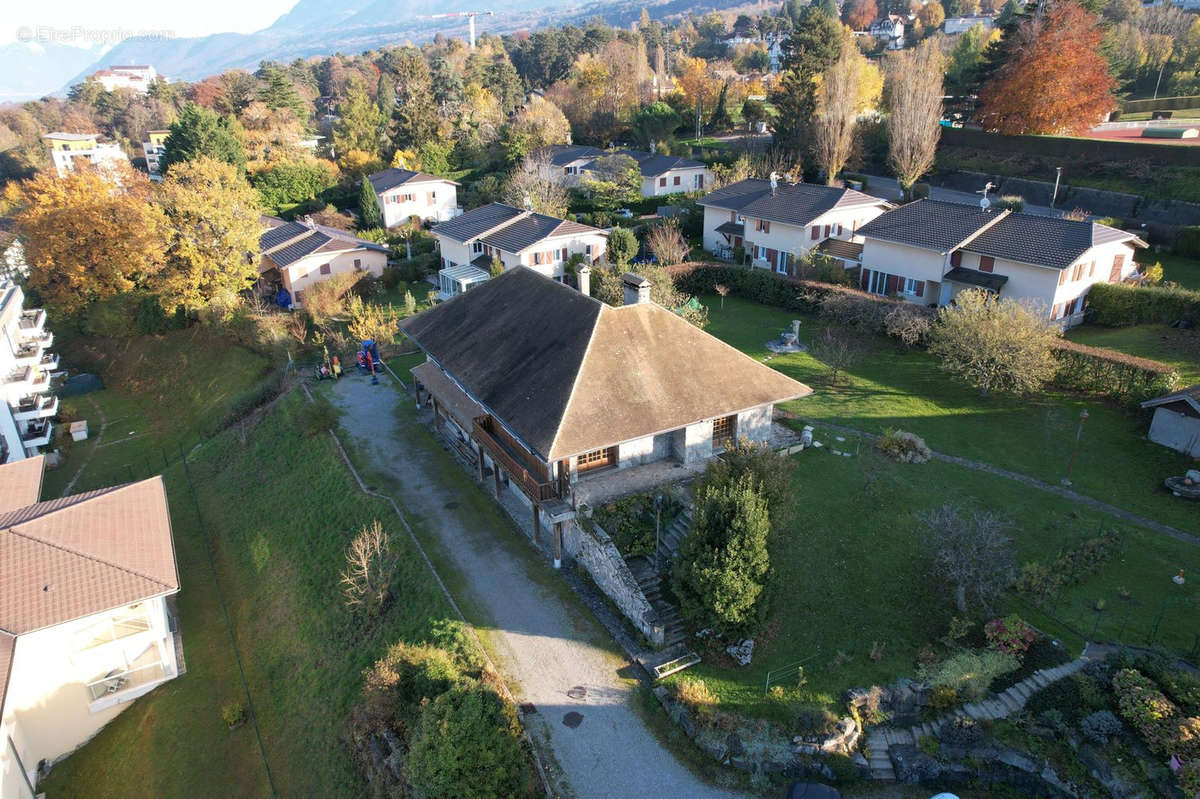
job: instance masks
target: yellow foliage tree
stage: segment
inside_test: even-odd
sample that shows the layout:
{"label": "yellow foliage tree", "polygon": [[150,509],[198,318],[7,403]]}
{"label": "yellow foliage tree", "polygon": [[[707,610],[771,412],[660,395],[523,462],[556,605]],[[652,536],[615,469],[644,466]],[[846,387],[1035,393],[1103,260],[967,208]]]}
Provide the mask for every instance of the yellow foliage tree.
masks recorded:
{"label": "yellow foliage tree", "polygon": [[25,257],[30,269],[27,285],[38,292],[45,302],[72,313],[95,301],[138,288],[162,268],[166,221],[161,209],[150,201],[150,183],[144,176],[129,169],[119,170],[120,188],[97,171],[82,168],[61,179],[48,170],[5,191],[8,200],[16,210],[16,227],[25,247]]}
{"label": "yellow foliage tree", "polygon": [[216,298],[224,301],[250,286],[258,275],[258,241],[260,232],[258,197],[238,169],[226,163],[205,157],[175,164],[160,189],[161,202],[170,227],[165,266],[154,281],[154,286],[167,306],[183,305],[189,308],[202,308]]}

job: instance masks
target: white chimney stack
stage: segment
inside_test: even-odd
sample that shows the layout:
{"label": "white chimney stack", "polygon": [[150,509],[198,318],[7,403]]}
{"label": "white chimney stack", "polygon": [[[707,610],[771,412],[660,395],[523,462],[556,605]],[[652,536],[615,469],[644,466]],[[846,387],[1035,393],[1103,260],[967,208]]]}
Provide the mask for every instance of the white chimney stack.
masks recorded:
{"label": "white chimney stack", "polygon": [[623,305],[636,305],[650,302],[651,284],[646,278],[631,272],[627,272],[622,277],[624,293]]}
{"label": "white chimney stack", "polygon": [[590,296],[590,280],[591,268],[586,263],[582,263],[577,268],[576,272],[579,292],[586,296]]}

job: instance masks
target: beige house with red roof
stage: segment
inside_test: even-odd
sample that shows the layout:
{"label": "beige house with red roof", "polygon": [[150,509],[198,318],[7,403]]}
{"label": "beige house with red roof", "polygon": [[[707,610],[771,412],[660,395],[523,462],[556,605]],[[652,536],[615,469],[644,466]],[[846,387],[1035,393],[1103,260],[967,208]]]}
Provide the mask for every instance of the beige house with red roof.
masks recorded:
{"label": "beige house with red roof", "polygon": [[137,698],[183,672],[181,643],[166,600],[180,589],[166,495],[161,477],[39,503],[43,462],[42,456],[0,466],[0,795],[7,799],[35,799],[39,772],[79,747]]}

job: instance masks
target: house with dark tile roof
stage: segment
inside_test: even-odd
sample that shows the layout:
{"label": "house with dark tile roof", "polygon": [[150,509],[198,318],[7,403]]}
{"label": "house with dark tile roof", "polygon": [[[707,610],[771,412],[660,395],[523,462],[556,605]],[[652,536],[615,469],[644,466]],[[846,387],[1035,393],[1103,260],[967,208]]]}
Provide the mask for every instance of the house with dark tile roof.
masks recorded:
{"label": "house with dark tile roof", "polygon": [[[642,197],[651,197],[705,190],[712,185],[713,176],[711,170],[702,162],[678,156],[658,154],[634,150],[624,149],[606,153],[601,156],[624,155],[633,158],[637,164],[642,180]],[[585,172],[591,169],[596,160],[582,168]]]}
{"label": "house with dark tile roof", "polygon": [[892,209],[858,230],[864,244],[857,263],[859,285],[863,290],[933,306],[948,305],[961,290],[979,288],[1002,296],[1032,302],[1043,308],[1048,316],[1068,327],[1083,321],[1088,290],[1097,282],[1122,282],[1135,274],[1134,251],[1147,245],[1134,234],[1094,222],[1033,215],[971,205],[925,199]]}
{"label": "house with dark tile roof", "polygon": [[180,588],[166,495],[161,477],[41,502],[42,456],[0,466],[0,641],[0,781],[0,797],[35,797],[39,769],[70,754],[136,699],[183,672],[182,643],[168,601]]}
{"label": "house with dark tile roof", "polygon": [[770,441],[774,405],[812,393],[808,387],[751,358],[652,301],[648,281],[634,274],[625,274],[625,304],[615,308],[521,265],[470,291],[403,321],[400,329],[427,354],[427,362],[413,369],[419,404],[432,403],[440,430],[470,452],[481,480],[488,473],[499,497],[503,491],[534,509],[535,526],[542,510],[552,519],[570,516],[579,484],[598,475],[666,461],[697,468],[735,440]]}
{"label": "house with dark tile roof", "polygon": [[852,189],[812,184],[764,180],[751,178],[717,189],[698,201],[704,209],[703,237],[704,248],[722,257],[729,257],[734,247],[744,247],[747,260],[751,265],[787,275],[795,275],[795,261],[829,238],[849,242],[862,242],[857,230],[891,206],[887,201]]}
{"label": "house with dark tile roof", "polygon": [[499,260],[505,270],[526,266],[556,281],[565,281],[565,265],[573,255],[581,255],[589,265],[597,261],[606,250],[607,234],[600,229],[499,203],[492,203],[472,210],[432,228],[440,253],[439,289],[443,300],[464,292],[487,279],[494,260]]}
{"label": "house with dark tile roof", "polygon": [[579,184],[584,167],[596,159],[605,155],[605,151],[599,148],[585,145],[550,145],[534,152],[532,157],[539,158],[546,158],[555,171],[561,174],[565,185],[574,186]]}
{"label": "house with dark tile roof", "polygon": [[303,293],[314,285],[337,274],[367,273],[380,277],[387,263],[388,248],[337,228],[315,224],[308,218],[290,222],[274,217],[262,216],[263,231],[260,237],[259,291],[272,295],[281,287],[288,291],[295,306],[303,302]]}
{"label": "house with dark tile roof", "polygon": [[386,228],[400,225],[415,217],[421,221],[441,222],[452,218],[463,212],[457,203],[457,189],[459,184],[451,180],[416,171],[393,167],[367,176],[376,196]]}

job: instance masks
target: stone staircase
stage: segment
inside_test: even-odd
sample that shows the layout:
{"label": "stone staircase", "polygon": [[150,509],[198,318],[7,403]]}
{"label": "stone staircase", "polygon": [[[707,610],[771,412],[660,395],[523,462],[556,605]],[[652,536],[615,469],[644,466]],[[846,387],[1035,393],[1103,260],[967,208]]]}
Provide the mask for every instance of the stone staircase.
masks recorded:
{"label": "stone staircase", "polygon": [[663,597],[662,579],[649,557],[639,555],[626,559],[627,565],[664,627],[664,649],[686,641],[687,633],[677,608]]}
{"label": "stone staircase", "polygon": [[689,532],[692,519],[691,505],[685,505],[683,509],[668,528],[663,532],[661,537],[658,556],[657,569],[661,574],[668,574],[676,554],[683,539]]}
{"label": "stone staircase", "polygon": [[866,737],[866,746],[869,751],[868,761],[873,780],[895,781],[895,773],[889,751],[892,745],[917,745],[920,738],[936,735],[942,726],[958,717],[965,717],[981,722],[1004,718],[1023,709],[1032,694],[1052,683],[1080,671],[1089,659],[1080,658],[1057,667],[1039,671],[1001,693],[977,702],[968,704],[933,721],[919,724],[906,728],[879,726],[870,729]]}

